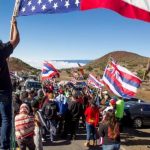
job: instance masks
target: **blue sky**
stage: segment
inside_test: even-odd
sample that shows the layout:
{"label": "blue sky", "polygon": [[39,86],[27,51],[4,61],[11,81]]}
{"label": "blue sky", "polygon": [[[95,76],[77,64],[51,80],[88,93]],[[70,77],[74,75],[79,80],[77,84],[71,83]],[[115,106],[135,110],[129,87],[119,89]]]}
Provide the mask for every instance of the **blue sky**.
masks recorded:
{"label": "blue sky", "polygon": [[[98,10],[93,10],[81,12],[74,12],[62,14],[35,15],[35,16],[18,17],[18,26],[20,33],[21,41],[19,45],[15,50],[12,56],[14,56],[26,61],[46,60],[69,59],[93,59],[98,58],[112,51],[117,50],[124,50],[133,52],[137,53],[141,55],[150,57],[150,24],[142,21],[129,19],[121,16],[114,12],[109,10],[101,9],[96,9]],[[5,42],[9,40],[10,21],[13,10],[14,4],[14,0],[0,0],[0,38]]]}

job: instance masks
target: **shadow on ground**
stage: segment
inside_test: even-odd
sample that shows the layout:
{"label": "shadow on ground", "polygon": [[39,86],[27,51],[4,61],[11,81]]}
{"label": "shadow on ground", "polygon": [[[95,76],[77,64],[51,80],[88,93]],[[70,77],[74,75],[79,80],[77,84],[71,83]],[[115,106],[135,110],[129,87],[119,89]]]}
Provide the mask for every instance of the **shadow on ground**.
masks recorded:
{"label": "shadow on ground", "polygon": [[[142,132],[142,129],[138,130],[140,129],[129,128],[125,128],[123,133],[121,134],[121,138],[123,139],[121,143],[123,145],[131,146],[134,145],[149,145],[150,143],[150,133],[143,130]],[[147,130],[149,130],[148,128]]]}
{"label": "shadow on ground", "polygon": [[67,140],[61,140],[59,141],[52,142],[48,141],[43,143],[43,146],[57,146],[66,145],[70,145],[71,143],[71,141]]}

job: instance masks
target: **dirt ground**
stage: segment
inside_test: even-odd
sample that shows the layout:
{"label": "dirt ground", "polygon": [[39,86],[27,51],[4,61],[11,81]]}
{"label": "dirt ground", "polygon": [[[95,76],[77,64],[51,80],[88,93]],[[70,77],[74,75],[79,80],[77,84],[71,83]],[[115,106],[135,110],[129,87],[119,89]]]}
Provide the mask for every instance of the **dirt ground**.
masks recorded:
{"label": "dirt ground", "polygon": [[146,102],[150,102],[150,81],[143,81],[140,88],[138,89],[136,97],[140,99],[142,99],[146,101]]}

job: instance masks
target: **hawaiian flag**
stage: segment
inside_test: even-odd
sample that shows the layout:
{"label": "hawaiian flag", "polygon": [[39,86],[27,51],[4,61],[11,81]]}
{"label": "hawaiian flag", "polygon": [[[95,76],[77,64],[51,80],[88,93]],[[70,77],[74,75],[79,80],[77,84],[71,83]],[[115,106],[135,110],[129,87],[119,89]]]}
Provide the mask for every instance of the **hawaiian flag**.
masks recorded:
{"label": "hawaiian flag", "polygon": [[102,81],[97,79],[94,75],[90,74],[89,75],[89,76],[87,80],[88,84],[94,87],[95,88],[102,89],[102,88],[104,85]]}
{"label": "hawaiian flag", "polygon": [[138,88],[139,88],[142,81],[141,80],[141,79],[136,76],[131,72],[127,69],[123,67],[118,64],[117,64],[113,61],[111,61],[107,66],[104,73],[103,78],[102,78],[104,82],[114,94],[120,97],[126,98],[130,98],[135,96],[136,93]]}
{"label": "hawaiian flag", "polygon": [[59,77],[59,73],[57,69],[51,64],[47,62],[44,62],[42,70],[41,79],[42,81],[46,80],[50,80],[55,77]]}
{"label": "hawaiian flag", "polygon": [[72,84],[76,85],[77,81],[77,79],[73,77],[70,81]]}
{"label": "hawaiian flag", "polygon": [[45,13],[62,13],[69,12],[73,11],[94,9],[99,8],[103,8],[112,10],[126,17],[135,19],[139,19],[145,21],[150,22],[150,0],[20,0],[19,7],[17,4],[18,12],[18,16],[22,16],[38,14]]}

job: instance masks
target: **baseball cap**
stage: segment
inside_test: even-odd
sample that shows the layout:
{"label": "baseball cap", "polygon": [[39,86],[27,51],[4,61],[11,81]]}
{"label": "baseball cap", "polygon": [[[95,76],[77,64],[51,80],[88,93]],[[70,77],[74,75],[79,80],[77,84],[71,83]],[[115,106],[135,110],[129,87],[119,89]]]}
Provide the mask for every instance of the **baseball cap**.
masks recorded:
{"label": "baseball cap", "polygon": [[64,94],[64,91],[61,89],[59,89],[59,92],[60,94]]}
{"label": "baseball cap", "polygon": [[110,102],[111,105],[116,105],[116,101],[113,99],[111,99]]}

